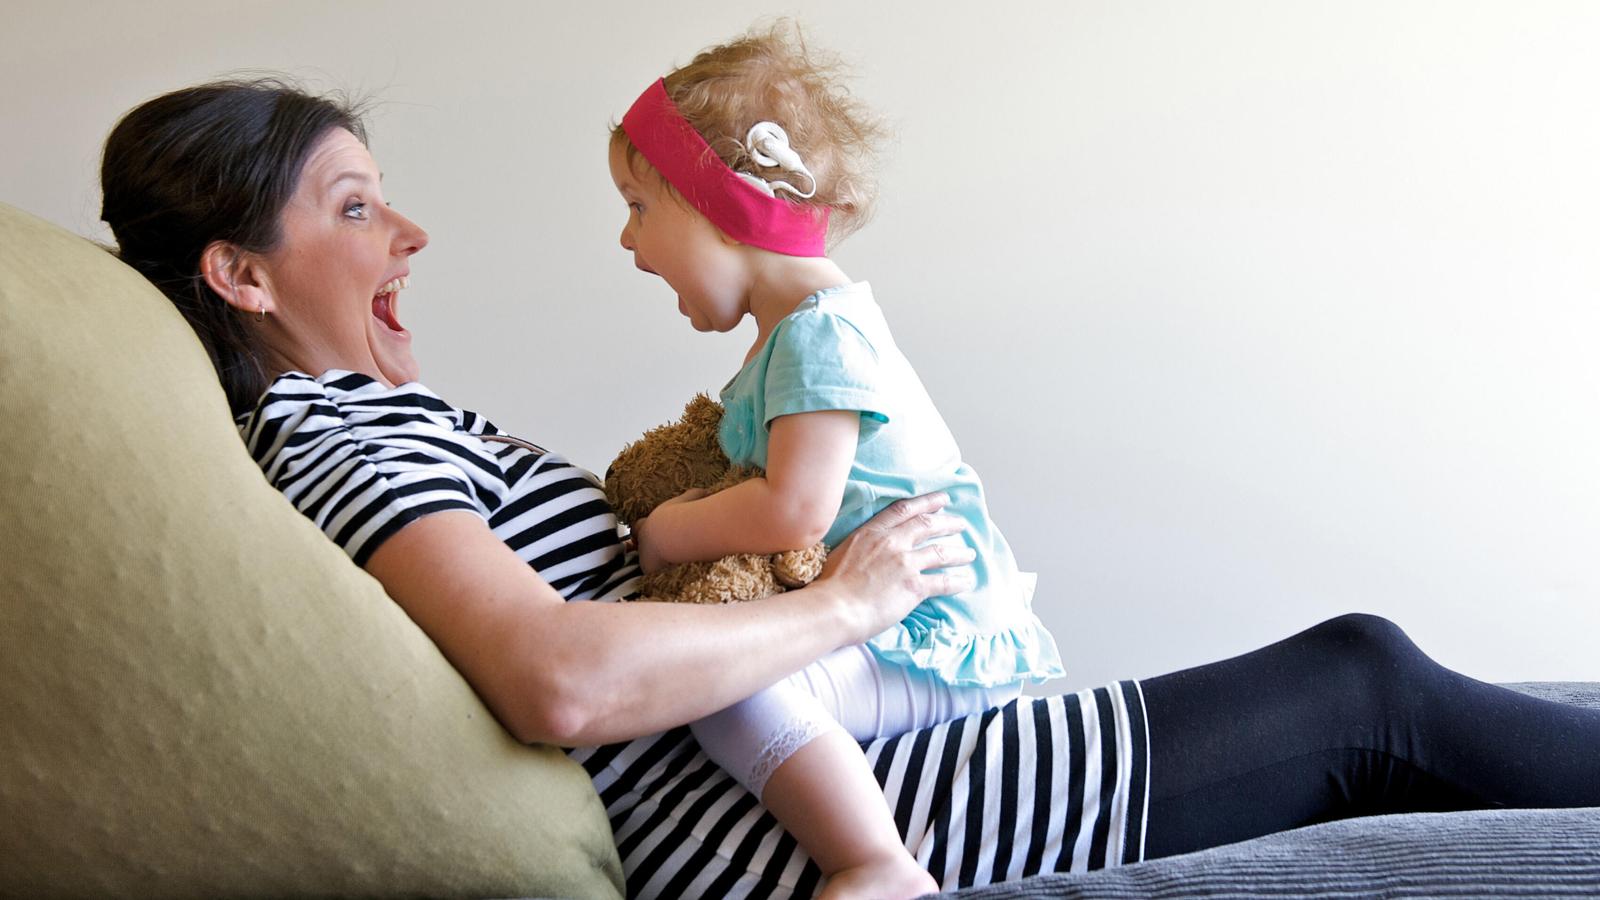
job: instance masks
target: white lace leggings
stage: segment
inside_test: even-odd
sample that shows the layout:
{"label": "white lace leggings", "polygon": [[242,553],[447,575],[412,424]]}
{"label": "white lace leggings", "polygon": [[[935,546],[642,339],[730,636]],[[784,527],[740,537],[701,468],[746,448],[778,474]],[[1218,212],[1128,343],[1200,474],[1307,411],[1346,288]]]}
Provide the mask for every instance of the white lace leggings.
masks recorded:
{"label": "white lace leggings", "polygon": [[759,799],[771,774],[796,751],[827,731],[841,728],[857,741],[888,737],[927,727],[1008,703],[1021,694],[1018,686],[995,688],[952,687],[926,672],[881,661],[862,644],[839,649],[767,689],[692,724],[690,728],[707,755]]}

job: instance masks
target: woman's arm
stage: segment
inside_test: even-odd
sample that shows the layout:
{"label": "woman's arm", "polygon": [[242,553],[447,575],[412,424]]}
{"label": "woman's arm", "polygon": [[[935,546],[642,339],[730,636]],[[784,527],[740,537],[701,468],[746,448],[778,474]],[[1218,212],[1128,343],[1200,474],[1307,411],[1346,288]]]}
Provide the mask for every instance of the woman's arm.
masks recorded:
{"label": "woman's arm", "polygon": [[440,512],[407,525],[372,554],[366,567],[466,678],[506,728],[520,740],[578,746],[628,739],[695,720],[752,694],[838,647],[862,641],[900,619],[924,598],[967,590],[973,577],[968,569],[924,571],[971,562],[971,550],[927,541],[963,530],[963,520],[938,513],[946,498],[934,495],[897,502],[861,527],[831,554],[822,576],[810,586],[758,601],[716,606],[686,604],[567,602],[493,534],[481,518],[466,512]]}
{"label": "woman's arm", "polygon": [[718,559],[733,553],[773,553],[804,548],[822,539],[836,519],[859,437],[860,414],[853,411],[830,410],[781,416],[772,421],[766,475],[700,499],[663,505],[634,526],[644,570],[651,573],[669,564]]}

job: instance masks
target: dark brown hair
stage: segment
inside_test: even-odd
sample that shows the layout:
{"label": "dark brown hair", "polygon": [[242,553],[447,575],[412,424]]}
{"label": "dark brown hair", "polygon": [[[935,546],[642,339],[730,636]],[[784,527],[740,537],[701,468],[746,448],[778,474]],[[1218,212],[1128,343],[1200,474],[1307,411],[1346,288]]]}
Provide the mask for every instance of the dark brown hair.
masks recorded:
{"label": "dark brown hair", "polygon": [[279,77],[209,83],[176,91],[151,99],[127,113],[108,136],[101,164],[102,219],[112,228],[120,258],[157,286],[182,313],[205,346],[235,415],[252,409],[267,385],[262,345],[248,313],[233,309],[208,286],[200,271],[201,253],[214,241],[225,241],[246,252],[270,252],[281,238],[281,213],[296,188],[305,158],[323,134],[340,127],[366,140],[360,113],[345,100],[311,95]]}

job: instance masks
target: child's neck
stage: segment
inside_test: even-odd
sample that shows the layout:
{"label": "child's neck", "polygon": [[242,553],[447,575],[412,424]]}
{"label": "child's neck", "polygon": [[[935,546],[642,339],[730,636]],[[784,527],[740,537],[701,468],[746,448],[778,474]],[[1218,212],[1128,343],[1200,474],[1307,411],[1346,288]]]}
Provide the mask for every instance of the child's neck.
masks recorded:
{"label": "child's neck", "polygon": [[758,325],[758,334],[749,355],[753,356],[765,342],[779,322],[794,311],[801,302],[819,291],[851,284],[850,278],[828,257],[796,257],[768,254],[758,269],[755,284],[750,295],[750,310]]}

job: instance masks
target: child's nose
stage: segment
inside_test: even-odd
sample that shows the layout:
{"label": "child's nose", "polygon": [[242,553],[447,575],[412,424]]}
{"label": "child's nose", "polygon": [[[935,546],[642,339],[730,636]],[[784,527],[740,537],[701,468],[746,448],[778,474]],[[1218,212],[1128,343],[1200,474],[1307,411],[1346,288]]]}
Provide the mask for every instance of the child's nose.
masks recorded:
{"label": "child's nose", "polygon": [[631,222],[624,226],[622,230],[619,238],[622,248],[631,252],[634,250],[634,244],[632,226]]}

